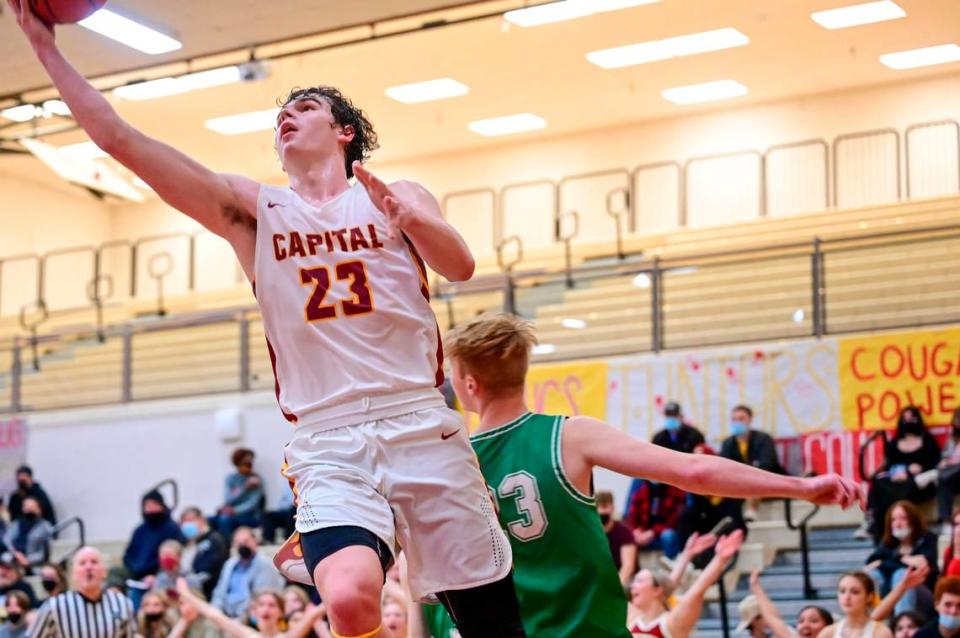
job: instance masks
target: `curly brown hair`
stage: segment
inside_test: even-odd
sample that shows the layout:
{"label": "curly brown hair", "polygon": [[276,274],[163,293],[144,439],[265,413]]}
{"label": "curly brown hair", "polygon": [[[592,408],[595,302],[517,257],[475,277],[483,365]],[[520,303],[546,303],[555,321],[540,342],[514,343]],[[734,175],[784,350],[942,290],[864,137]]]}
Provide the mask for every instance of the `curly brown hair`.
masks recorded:
{"label": "curly brown hair", "polygon": [[363,111],[354,105],[350,99],[345,96],[337,89],[331,86],[319,85],[320,86],[302,88],[298,87],[293,88],[285,99],[277,104],[282,108],[295,101],[302,99],[322,99],[328,103],[337,125],[342,127],[351,126],[354,131],[354,137],[345,149],[345,169],[348,178],[353,177],[352,165],[354,161],[365,162],[369,157],[371,152],[379,147],[377,135],[372,124]]}

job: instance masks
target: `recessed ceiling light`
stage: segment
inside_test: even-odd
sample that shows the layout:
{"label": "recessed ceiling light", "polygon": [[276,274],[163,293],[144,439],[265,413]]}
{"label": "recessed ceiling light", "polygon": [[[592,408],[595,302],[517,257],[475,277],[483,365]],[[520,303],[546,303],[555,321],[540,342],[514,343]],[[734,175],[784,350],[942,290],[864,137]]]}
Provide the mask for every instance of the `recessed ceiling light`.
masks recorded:
{"label": "recessed ceiling light", "polygon": [[749,38],[738,30],[731,28],[725,28],[691,34],[661,40],[645,42],[586,53],[587,60],[603,68],[617,68],[730,48],[742,46],[750,43]]}
{"label": "recessed ceiling light", "polygon": [[655,3],[661,0],[563,0],[510,11],[504,13],[504,20],[522,27],[535,26],[580,18],[599,13],[619,10],[631,7]]}
{"label": "recessed ceiling light", "polygon": [[538,344],[532,348],[532,354],[537,355],[553,354],[556,350],[556,346],[553,344]]}
{"label": "recessed ceiling light", "polygon": [[437,79],[391,87],[386,89],[386,95],[391,98],[402,103],[411,104],[443,99],[464,95],[469,92],[469,87],[451,78],[441,78]]}
{"label": "recessed ceiling light", "polygon": [[520,113],[511,115],[475,121],[468,124],[468,129],[483,136],[500,136],[546,128],[547,122],[542,118],[530,113]]}
{"label": "recessed ceiling light", "polygon": [[242,81],[241,72],[239,66],[229,66],[192,73],[177,77],[169,77],[133,83],[113,89],[113,94],[120,98],[130,100],[144,100],[184,93],[191,91],[234,83]]}
{"label": "recessed ceiling light", "polygon": [[177,40],[128,18],[122,16],[107,9],[100,9],[87,18],[79,22],[79,25],[130,47],[151,55],[166,53],[182,48],[182,44]]}
{"label": "recessed ceiling light", "polygon": [[960,61],[960,47],[956,44],[941,45],[897,52],[879,56],[880,62],[889,67],[896,70],[901,70],[946,63]]}
{"label": "recessed ceiling light", "polygon": [[651,279],[649,275],[645,273],[640,273],[635,276],[632,281],[633,286],[645,289],[651,287]]}
{"label": "recessed ceiling light", "polygon": [[803,324],[805,317],[805,311],[802,309],[797,309],[792,316],[793,321],[798,324]]}
{"label": "recessed ceiling light", "polygon": [[235,135],[258,131],[271,129],[276,126],[276,119],[279,113],[279,107],[265,110],[210,119],[205,122],[205,126],[209,129],[225,135]]}
{"label": "recessed ceiling light", "polygon": [[684,105],[727,99],[748,94],[748,88],[733,80],[721,80],[717,81],[662,90],[662,96],[673,103]]}
{"label": "recessed ceiling light", "polygon": [[827,29],[838,29],[902,18],[908,14],[894,2],[890,0],[884,0],[875,2],[870,2],[811,13],[811,19]]}
{"label": "recessed ceiling light", "polygon": [[583,329],[587,327],[587,322],[581,319],[571,318],[563,318],[560,323],[564,328],[573,329]]}

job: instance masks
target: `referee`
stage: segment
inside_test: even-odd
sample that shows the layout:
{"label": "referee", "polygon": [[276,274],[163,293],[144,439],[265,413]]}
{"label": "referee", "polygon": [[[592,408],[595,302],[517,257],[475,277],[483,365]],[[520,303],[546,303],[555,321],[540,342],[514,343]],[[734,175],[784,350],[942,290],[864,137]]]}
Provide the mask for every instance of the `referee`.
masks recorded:
{"label": "referee", "polygon": [[73,588],[46,601],[41,608],[28,638],[135,638],[137,631],[136,617],[130,600],[122,594],[111,591],[105,591],[103,587],[107,574],[102,555],[96,548],[84,547],[77,552],[72,561],[71,579]]}

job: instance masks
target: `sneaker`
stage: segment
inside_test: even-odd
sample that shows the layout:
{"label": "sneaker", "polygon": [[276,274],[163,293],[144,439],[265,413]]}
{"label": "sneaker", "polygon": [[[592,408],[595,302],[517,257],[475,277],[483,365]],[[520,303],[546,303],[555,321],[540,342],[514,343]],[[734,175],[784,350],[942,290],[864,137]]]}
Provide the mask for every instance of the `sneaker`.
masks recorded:
{"label": "sneaker", "polygon": [[853,537],[858,540],[869,540],[871,536],[869,528],[869,522],[866,520],[864,520],[854,533]]}
{"label": "sneaker", "polygon": [[304,560],[300,543],[300,534],[295,531],[283,544],[277,552],[273,560],[274,565],[281,574],[289,580],[308,585],[313,585],[313,580]]}

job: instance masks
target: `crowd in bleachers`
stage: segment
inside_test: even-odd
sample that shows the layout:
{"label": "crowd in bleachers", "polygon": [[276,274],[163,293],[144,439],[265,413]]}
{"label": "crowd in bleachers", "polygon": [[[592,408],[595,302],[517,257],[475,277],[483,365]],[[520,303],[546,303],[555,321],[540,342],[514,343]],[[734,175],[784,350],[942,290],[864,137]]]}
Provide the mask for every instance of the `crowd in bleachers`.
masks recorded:
{"label": "crowd in bleachers", "polygon": [[[50,562],[57,517],[50,499],[28,466],[17,468],[17,487],[6,502],[7,520],[0,544],[0,638],[74,636],[97,638],[127,633],[61,626],[50,601],[59,595],[102,596],[108,591],[124,603],[112,610],[131,636],[190,638],[281,636],[285,638],[324,638],[329,635],[323,606],[311,589],[285,582],[272,565],[272,545],[293,530],[294,504],[289,498],[268,512],[262,478],[254,471],[254,452],[241,447],[231,457],[236,470],[225,479],[223,504],[210,513],[193,506],[183,507],[175,518],[161,493],[152,490],[142,497],[141,521],[133,531],[121,560],[110,568],[96,550],[83,550],[74,556],[70,586],[60,566]],[[960,635],[960,509],[952,510],[960,461],[960,410],[955,414],[953,431],[943,449],[929,433],[919,410],[907,407],[885,449],[885,463],[870,480],[869,508],[863,529],[875,546],[861,569],[843,575],[837,584],[838,617],[813,600],[793,619],[784,620],[755,570],[750,579],[750,595],[741,601],[739,635],[786,638],[895,636],[899,638]],[[738,550],[757,515],[758,503],[688,494],[666,485],[639,479],[632,484],[621,518],[616,517],[612,493],[600,491],[596,507],[630,604],[627,625],[634,635],[656,635],[656,629],[675,637],[693,635],[706,597]],[[728,437],[719,446],[720,455],[772,471],[783,472],[771,436],[752,427],[753,411],[741,404],[731,411]],[[430,637],[418,608],[410,603],[396,568],[388,577],[384,602],[384,629],[396,637]],[[652,442],[689,454],[717,454],[694,424],[684,419],[681,406],[672,402],[663,407],[663,425]],[[923,513],[934,500],[937,506],[932,528]],[[938,550],[938,535],[950,535],[945,551]],[[58,598],[67,607],[74,599]]]}

